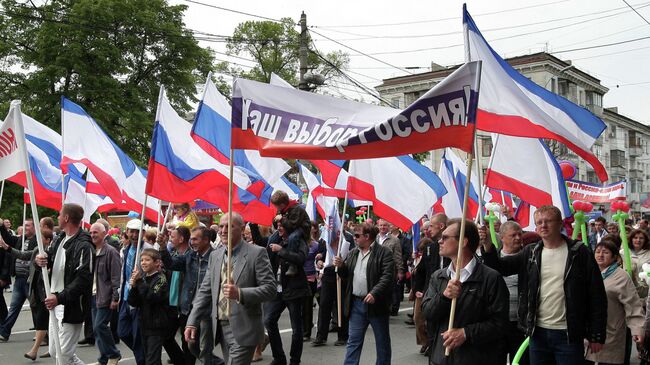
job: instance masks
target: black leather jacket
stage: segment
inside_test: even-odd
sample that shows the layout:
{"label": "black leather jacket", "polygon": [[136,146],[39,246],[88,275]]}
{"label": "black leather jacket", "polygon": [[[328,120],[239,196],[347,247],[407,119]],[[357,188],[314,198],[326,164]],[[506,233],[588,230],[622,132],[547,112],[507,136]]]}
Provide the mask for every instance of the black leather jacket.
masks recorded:
{"label": "black leather jacket", "polygon": [[[375,316],[389,315],[391,307],[393,286],[396,279],[395,267],[392,251],[386,247],[373,243],[370,248],[370,256],[368,259],[366,272],[368,293],[373,295],[376,303],[368,305],[368,315]],[[344,300],[345,305],[344,310],[345,316],[349,318],[352,300],[352,289],[354,277],[354,272],[360,252],[358,246],[349,253],[343,266],[339,268],[338,272],[341,277],[347,279],[346,294]]]}
{"label": "black leather jacket", "polygon": [[[593,255],[587,247],[581,241],[575,241],[563,236],[568,246],[568,252],[564,278],[564,286],[567,329],[568,338],[573,343],[582,343],[583,339],[596,343],[604,343],[606,335],[607,309],[607,298],[601,274]],[[485,253],[482,247],[484,263],[497,270],[504,276],[518,274],[519,292],[518,325],[525,332],[527,336],[531,336],[535,328],[539,303],[541,259],[543,247],[543,240],[525,247],[517,254],[511,256],[499,257],[495,249]]]}
{"label": "black leather jacket", "polygon": [[[95,252],[89,234],[80,229],[77,233],[65,242],[64,247],[66,256],[64,274],[64,288],[61,292],[55,293],[59,304],[64,305],[64,313],[63,322],[66,323],[76,324],[84,322],[84,313],[82,309],[82,303],[81,296],[91,290],[93,277],[92,271],[94,256]],[[48,267],[52,268],[55,258],[58,249],[66,235],[62,234],[57,237],[55,242],[50,245],[48,252]]]}

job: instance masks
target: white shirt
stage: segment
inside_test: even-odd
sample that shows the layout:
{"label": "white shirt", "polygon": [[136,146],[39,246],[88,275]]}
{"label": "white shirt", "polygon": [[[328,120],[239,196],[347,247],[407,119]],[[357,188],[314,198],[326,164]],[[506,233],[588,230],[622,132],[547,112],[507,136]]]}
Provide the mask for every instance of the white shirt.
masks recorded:
{"label": "white shirt", "polygon": [[[461,268],[460,277],[460,282],[463,283],[470,277],[474,270],[476,265],[476,258],[472,258],[472,259],[462,270]],[[452,263],[448,266],[447,271],[448,274],[451,279],[455,278],[456,273],[455,272],[453,267],[456,263],[452,261]]]}
{"label": "white shirt", "polygon": [[52,270],[51,287],[51,293],[57,293],[62,292],[65,286],[64,281],[65,268],[66,258],[66,251],[64,247],[65,244],[70,237],[71,236],[66,236],[62,241],[58,247],[55,256],[55,260],[53,264]]}
{"label": "white shirt", "polygon": [[367,265],[371,251],[369,248],[365,254],[360,250],[355,266],[352,287],[352,295],[359,297],[364,297],[368,294],[367,275]]}
{"label": "white shirt", "polygon": [[384,235],[383,234],[379,234],[379,237],[378,242],[381,246],[390,236],[390,232],[389,232]]}

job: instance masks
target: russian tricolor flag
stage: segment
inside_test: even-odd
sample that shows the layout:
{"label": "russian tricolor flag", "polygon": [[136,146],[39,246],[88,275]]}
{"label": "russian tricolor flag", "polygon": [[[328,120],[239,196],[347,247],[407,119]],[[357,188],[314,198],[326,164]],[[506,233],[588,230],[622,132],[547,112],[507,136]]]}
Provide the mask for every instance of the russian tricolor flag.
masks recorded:
{"label": "russian tricolor flag", "polygon": [[482,60],[480,95],[477,114],[477,128],[481,130],[513,136],[554,139],[564,144],[592,165],[601,180],[605,182],[608,178],[606,170],[590,149],[606,127],[605,123],[588,110],[538,85],[518,72],[498,55],[485,40],[464,5],[463,7],[463,20],[467,35],[466,52],[470,53],[468,61]]}
{"label": "russian tricolor flag", "polygon": [[[199,105],[191,131],[192,138],[201,148],[218,161],[226,165],[229,164],[231,140],[231,108],[224,96],[219,92],[209,76],[205,85],[203,97]],[[233,155],[234,166],[248,174],[254,183],[247,189],[267,204],[270,196],[269,186],[279,180],[291,167],[281,158],[269,158],[260,156],[259,151],[251,150],[234,150]]]}
{"label": "russian tricolor flag", "polygon": [[[172,107],[163,91],[161,91],[152,141],[146,192],[151,195],[163,200],[175,203],[190,202],[198,198],[217,205],[223,210],[227,210],[228,204],[229,166],[218,161],[201,148],[191,137],[191,125],[180,117]],[[262,224],[270,224],[274,215],[273,209],[259,201],[256,195],[246,190],[252,183],[248,175],[240,169],[234,169],[233,176],[233,182],[235,190],[233,196],[233,209],[241,213],[246,220]]]}
{"label": "russian tricolor flag", "polygon": [[490,166],[486,172],[485,183],[489,187],[510,192],[532,205],[538,207],[545,205],[553,205],[559,208],[565,218],[571,214],[565,182],[558,163],[542,139],[515,137],[503,135],[492,136],[494,146]]}
{"label": "russian tricolor flag", "polygon": [[[442,197],[441,201],[437,203],[434,208],[434,212],[444,212],[449,218],[460,218],[462,215],[464,194],[465,186],[467,182],[466,169],[467,164],[448,147],[443,154],[439,171],[440,178],[448,193]],[[471,178],[468,203],[467,218],[471,220],[475,218],[479,207],[478,180],[474,172]]]}
{"label": "russian tricolor flag", "polygon": [[432,171],[409,156],[351,160],[348,183],[348,191],[358,197],[372,201],[374,213],[392,223],[403,230],[407,230],[424,215],[438,199],[448,192],[439,177]]}

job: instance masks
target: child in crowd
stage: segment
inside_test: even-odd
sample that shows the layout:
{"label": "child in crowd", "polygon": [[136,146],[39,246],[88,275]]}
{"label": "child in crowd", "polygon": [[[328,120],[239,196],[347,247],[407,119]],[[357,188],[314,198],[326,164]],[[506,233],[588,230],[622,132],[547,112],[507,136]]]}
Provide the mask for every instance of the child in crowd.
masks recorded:
{"label": "child in crowd", "polygon": [[128,305],[141,308],[140,317],[140,326],[146,365],[161,365],[161,354],[163,343],[169,334],[169,284],[164,274],[160,271],[161,261],[160,253],[156,249],[147,248],[141,252],[141,267],[145,275],[141,275],[137,266],[130,279],[131,290],[128,297]]}

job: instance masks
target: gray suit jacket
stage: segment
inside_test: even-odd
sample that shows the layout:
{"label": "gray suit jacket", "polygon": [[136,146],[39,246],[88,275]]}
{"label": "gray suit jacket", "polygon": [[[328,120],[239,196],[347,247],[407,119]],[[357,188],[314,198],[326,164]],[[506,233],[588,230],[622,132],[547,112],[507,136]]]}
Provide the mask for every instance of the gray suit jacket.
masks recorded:
{"label": "gray suit jacket", "polygon": [[[271,268],[270,260],[265,248],[249,244],[242,240],[239,244],[238,250],[233,258],[233,278],[234,282],[240,290],[240,302],[231,300],[229,321],[236,341],[239,346],[255,346],[264,340],[264,329],[262,311],[262,303],[272,299],[276,296],[277,284]],[[225,246],[222,246],[213,251],[209,257],[208,271],[193,301],[192,308],[187,321],[187,325],[199,328],[200,320],[212,318],[213,329],[217,330],[218,312],[217,304],[220,290],[222,261],[224,257]]]}
{"label": "gray suit jacket", "polygon": [[380,236],[378,235],[375,242],[379,245],[384,246],[391,250],[393,254],[393,258],[395,266],[395,273],[404,273],[404,270],[402,258],[402,250],[401,243],[399,239],[389,234],[389,237],[380,245]]}

